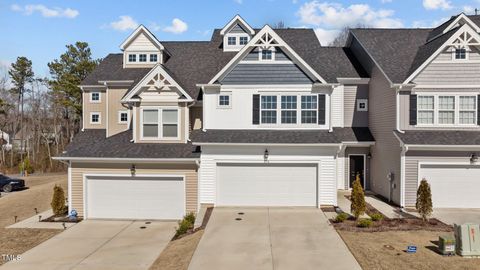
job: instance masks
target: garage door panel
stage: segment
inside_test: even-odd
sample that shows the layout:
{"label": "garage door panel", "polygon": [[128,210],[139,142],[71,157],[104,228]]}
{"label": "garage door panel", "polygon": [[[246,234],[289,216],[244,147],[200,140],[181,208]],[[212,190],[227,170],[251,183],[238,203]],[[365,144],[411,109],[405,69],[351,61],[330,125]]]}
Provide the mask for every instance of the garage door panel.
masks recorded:
{"label": "garage door panel", "polygon": [[228,164],[220,164],[217,168],[218,172],[218,195],[217,204],[223,206],[316,206],[316,191],[317,167],[312,165],[268,165],[240,164],[234,165]]}
{"label": "garage door panel", "polygon": [[87,218],[136,219],[180,219],[184,214],[185,205],[184,184],[182,178],[167,178],[163,179],[160,177],[147,179],[143,178],[137,179],[129,177],[123,177],[115,179],[103,179],[97,178],[87,180],[87,192],[86,196],[87,204]]}
{"label": "garage door panel", "polygon": [[422,165],[420,174],[420,178],[426,178],[431,187],[433,207],[436,208],[480,208],[480,197],[479,193],[480,183],[480,166],[462,165]]}

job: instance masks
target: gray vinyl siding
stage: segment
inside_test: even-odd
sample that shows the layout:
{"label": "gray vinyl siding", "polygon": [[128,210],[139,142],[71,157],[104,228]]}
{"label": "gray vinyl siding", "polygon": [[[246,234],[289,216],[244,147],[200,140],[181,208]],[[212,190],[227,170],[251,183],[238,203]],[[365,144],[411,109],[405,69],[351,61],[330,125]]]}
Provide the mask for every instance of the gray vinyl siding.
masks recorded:
{"label": "gray vinyl siding", "polygon": [[[460,126],[450,127],[446,126],[438,127],[439,126],[433,127],[427,127],[423,126],[419,127],[414,125],[410,125],[409,118],[409,114],[410,104],[409,99],[410,91],[400,91],[400,101],[399,99],[400,106],[400,128],[403,130],[464,130],[480,130],[480,126],[468,126],[464,127]],[[480,94],[480,85],[478,89],[465,89],[461,88],[457,89],[442,89],[438,88],[430,89],[415,89],[415,92],[429,92],[427,91],[436,92],[440,92],[448,94],[448,93],[463,92],[469,92],[477,94]]]}
{"label": "gray vinyl siding", "polygon": [[227,76],[220,81],[223,84],[247,85],[250,84],[309,84],[313,82],[297,65],[293,64],[237,64]]}
{"label": "gray vinyl siding", "polygon": [[[259,50],[260,49],[256,48],[251,51],[251,52],[247,54],[243,60],[246,61],[259,61]],[[281,50],[277,48],[275,52],[275,61],[287,61],[291,59]]]}
{"label": "gray vinyl siding", "polygon": [[235,24],[228,32],[229,33],[246,33],[246,32],[239,24]]}
{"label": "gray vinyl siding", "polygon": [[468,162],[471,152],[457,151],[407,151],[405,159],[405,207],[415,207],[416,199],[416,194],[418,186],[421,176],[418,171],[419,167],[419,162]]}
{"label": "gray vinyl siding", "polygon": [[368,111],[357,111],[357,99],[368,99],[368,85],[344,85],[344,127],[368,127]]}
{"label": "gray vinyl siding", "polygon": [[[349,162],[349,155],[362,154],[366,155],[367,156],[370,152],[370,148],[368,147],[347,147],[345,151],[345,178],[346,188],[350,187],[349,186],[350,177]],[[370,159],[366,158],[366,170],[365,174],[366,190],[370,190]]]}
{"label": "gray vinyl siding", "polygon": [[443,52],[435,59],[422,71],[413,80],[413,82],[419,85],[467,85],[478,84],[480,87],[480,62],[470,62],[471,60],[480,60],[480,55],[478,50],[474,50],[469,53],[469,61],[464,62],[452,60],[452,53],[447,51]]}
{"label": "gray vinyl siding", "polygon": [[395,128],[396,118],[396,102],[394,89],[390,88],[390,84],[378,68],[374,66],[372,73],[369,89],[369,127],[375,139],[375,145],[371,147],[371,168],[370,187],[372,191],[389,199],[390,193],[390,186],[387,177],[391,171],[394,175],[394,181],[395,187],[392,191],[392,199],[394,203],[400,204],[400,154],[401,150],[399,141],[394,136],[393,132]]}

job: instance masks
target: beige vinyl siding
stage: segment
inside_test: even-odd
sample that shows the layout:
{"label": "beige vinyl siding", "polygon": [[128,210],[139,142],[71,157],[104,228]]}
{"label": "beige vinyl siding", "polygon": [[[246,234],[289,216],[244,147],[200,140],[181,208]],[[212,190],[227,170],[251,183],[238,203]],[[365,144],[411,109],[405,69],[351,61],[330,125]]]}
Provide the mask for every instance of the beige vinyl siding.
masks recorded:
{"label": "beige vinyl siding", "polygon": [[[124,59],[125,67],[145,68],[149,67],[153,67],[157,62],[149,62],[149,54],[158,54],[157,58],[160,63],[162,60],[162,54],[152,41],[144,33],[140,33],[126,48],[124,52]],[[143,53],[147,54],[147,62],[139,62],[139,58],[138,54]],[[136,54],[136,62],[128,63],[128,54]]]}
{"label": "beige vinyl siding", "polygon": [[[186,126],[187,128],[189,118],[188,113],[189,109],[187,107],[185,103],[178,103],[156,102],[143,102],[135,107],[134,106],[135,113],[135,117],[134,121],[135,123],[136,143],[155,143],[159,142],[164,143],[183,143],[186,141],[188,134],[186,134]],[[164,107],[172,107],[178,106],[179,112],[180,110],[180,115],[178,120],[179,128],[179,139],[177,140],[166,139],[152,140],[142,140],[141,135],[141,127],[142,129],[141,122],[141,109],[146,106],[159,107],[159,108]]]}
{"label": "beige vinyl siding", "polygon": [[416,194],[418,186],[419,181],[420,181],[418,173],[419,166],[419,162],[468,162],[470,158],[471,152],[457,151],[407,151],[405,159],[405,207],[415,207],[416,199]]}
{"label": "beige vinyl siding", "polygon": [[357,111],[357,99],[368,99],[368,85],[344,85],[344,127],[368,127],[368,111]]}
{"label": "beige vinyl siding", "polygon": [[[127,163],[123,164],[95,163],[81,163],[73,162],[71,166],[71,188],[72,194],[70,199],[72,204],[72,208],[76,210],[79,214],[79,216],[83,216],[84,211],[83,202],[84,199],[83,182],[85,174],[121,174],[130,175],[130,168],[131,164]],[[193,164],[135,164],[137,174],[157,174],[178,175],[185,176],[186,197],[186,212],[192,212],[196,213],[198,200],[197,191],[198,187],[197,178],[197,166]]]}
{"label": "beige vinyl siding", "polygon": [[[127,91],[129,89],[113,89],[109,88],[107,92],[108,104],[108,119],[107,137],[117,134],[129,128],[127,123],[119,123],[119,111],[128,111],[128,108],[124,107],[120,102],[121,99]],[[130,115],[131,117],[131,112]]]}
{"label": "beige vinyl siding", "polygon": [[394,177],[395,189],[392,190],[392,199],[395,203],[400,204],[400,153],[401,151],[399,142],[394,136],[393,131],[395,130],[396,116],[396,94],[394,89],[390,88],[390,84],[377,66],[372,71],[369,89],[369,127],[376,141],[374,146],[371,147],[371,151],[372,157],[370,161],[371,167],[371,182],[370,186],[371,190],[387,198],[390,196],[390,184],[387,177],[390,172],[394,172]]}
{"label": "beige vinyl siding", "polygon": [[[106,122],[107,118],[106,113],[106,90],[97,91],[84,91],[82,95],[83,99],[83,111],[84,121],[83,119],[85,129],[106,129]],[[90,124],[90,113],[95,112],[100,113],[101,124]],[[90,92],[100,92],[100,102],[90,102]]]}
{"label": "beige vinyl siding", "polygon": [[349,155],[353,155],[357,154],[361,155],[365,155],[365,163],[366,161],[365,168],[365,181],[366,185],[365,189],[368,190],[370,189],[370,159],[367,158],[369,152],[370,154],[370,148],[368,147],[347,147],[345,151],[345,179],[346,188],[349,188],[350,174],[350,170]]}
{"label": "beige vinyl siding", "polygon": [[480,62],[480,55],[478,50],[474,50],[469,53],[469,61],[459,61],[452,60],[452,53],[447,51],[442,53],[422,70],[412,81],[419,85],[480,85]]}

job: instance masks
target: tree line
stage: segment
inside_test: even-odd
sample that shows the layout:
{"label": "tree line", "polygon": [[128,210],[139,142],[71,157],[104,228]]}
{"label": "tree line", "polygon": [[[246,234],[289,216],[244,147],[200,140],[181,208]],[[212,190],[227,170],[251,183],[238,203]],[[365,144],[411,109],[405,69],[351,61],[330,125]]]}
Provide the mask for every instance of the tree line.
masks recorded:
{"label": "tree line", "polygon": [[66,51],[57,58],[48,63],[49,77],[44,78],[36,76],[32,68],[32,61],[24,56],[20,56],[8,67],[0,70],[0,143],[1,147],[0,170],[4,173],[19,173],[37,171],[46,172],[64,170],[64,165],[51,159],[51,157],[61,154],[65,147],[81,128],[82,108],[82,92],[79,86],[81,82],[99,63],[100,59],[93,59],[91,50],[87,42],[78,42],[66,46]]}

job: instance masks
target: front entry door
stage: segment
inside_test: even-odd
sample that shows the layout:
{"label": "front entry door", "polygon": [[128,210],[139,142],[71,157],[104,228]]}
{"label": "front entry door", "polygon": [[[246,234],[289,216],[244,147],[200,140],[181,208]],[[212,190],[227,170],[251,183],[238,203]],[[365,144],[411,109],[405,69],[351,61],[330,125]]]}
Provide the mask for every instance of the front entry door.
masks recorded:
{"label": "front entry door", "polygon": [[365,157],[362,155],[350,155],[349,158],[349,163],[350,165],[349,172],[350,188],[352,188],[357,174],[360,174],[360,181],[363,189],[365,189],[364,183],[365,171]]}

